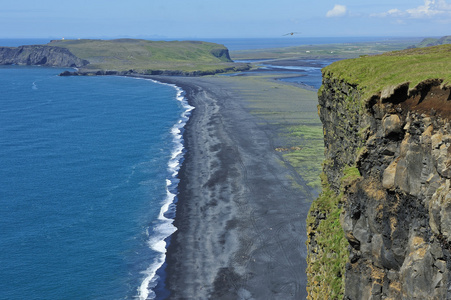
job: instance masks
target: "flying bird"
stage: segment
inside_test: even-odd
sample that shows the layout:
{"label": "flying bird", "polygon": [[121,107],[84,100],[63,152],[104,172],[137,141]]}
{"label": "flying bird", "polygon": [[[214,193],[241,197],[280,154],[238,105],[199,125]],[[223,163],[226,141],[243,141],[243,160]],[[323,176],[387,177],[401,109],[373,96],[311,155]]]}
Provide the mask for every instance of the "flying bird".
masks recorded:
{"label": "flying bird", "polygon": [[285,36],[291,35],[292,36],[296,34],[301,34],[301,32],[292,32],[282,35]]}

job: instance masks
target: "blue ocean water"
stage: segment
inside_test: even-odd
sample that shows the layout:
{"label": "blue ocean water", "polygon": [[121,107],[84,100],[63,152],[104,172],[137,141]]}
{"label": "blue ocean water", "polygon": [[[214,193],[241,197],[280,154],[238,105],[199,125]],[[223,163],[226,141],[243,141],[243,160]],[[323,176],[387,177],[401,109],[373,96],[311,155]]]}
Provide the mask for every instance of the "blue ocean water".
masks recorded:
{"label": "blue ocean water", "polygon": [[151,298],[155,271],[164,261],[164,238],[175,229],[163,213],[174,199],[178,167],[183,155],[181,132],[191,109],[183,100],[183,94],[173,86],[158,84],[147,80],[117,77],[58,77],[62,69],[34,67],[0,66],[0,226],[1,230],[0,249],[0,299],[142,299]]}

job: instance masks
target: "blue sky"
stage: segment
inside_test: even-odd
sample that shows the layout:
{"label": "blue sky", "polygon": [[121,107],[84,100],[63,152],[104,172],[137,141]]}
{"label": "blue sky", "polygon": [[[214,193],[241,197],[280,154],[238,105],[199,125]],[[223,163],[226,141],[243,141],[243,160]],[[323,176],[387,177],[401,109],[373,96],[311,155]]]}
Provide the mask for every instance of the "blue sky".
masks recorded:
{"label": "blue sky", "polygon": [[393,36],[436,36],[451,35],[451,0],[332,0],[307,1],[303,0],[229,0],[225,1],[197,0],[81,0],[74,1],[55,0],[23,0],[19,1],[3,1],[0,10],[0,38],[103,38],[112,37],[184,38],[279,37],[288,32],[300,32],[299,37]]}

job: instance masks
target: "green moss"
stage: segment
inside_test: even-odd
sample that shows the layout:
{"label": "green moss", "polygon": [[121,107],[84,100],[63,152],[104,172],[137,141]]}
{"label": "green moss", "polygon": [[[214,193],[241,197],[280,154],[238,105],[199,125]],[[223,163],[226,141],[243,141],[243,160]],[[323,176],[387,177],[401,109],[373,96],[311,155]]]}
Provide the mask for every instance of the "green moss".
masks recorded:
{"label": "green moss", "polygon": [[[324,178],[322,194],[312,203],[307,220],[308,238],[307,245],[311,245],[312,236],[316,242],[315,253],[310,250],[307,259],[308,265],[307,270],[309,299],[342,299],[344,292],[344,284],[345,266],[348,260],[348,255],[347,248],[348,244],[339,220],[342,212],[340,205],[342,199],[342,195],[336,195],[330,188]],[[324,218],[320,220],[318,225],[315,227],[316,217],[319,214],[323,214]]]}
{"label": "green moss", "polygon": [[357,167],[354,166],[350,167],[348,166],[343,169],[343,175],[341,179],[342,183],[349,182],[354,180],[360,177],[361,175]]}
{"label": "green moss", "polygon": [[451,85],[451,45],[443,45],[439,46],[391,52],[380,55],[363,57],[349,60],[338,61],[323,69],[323,76],[326,78],[335,78],[346,81],[349,84],[358,86],[362,94],[361,100],[367,100],[373,95],[381,92],[384,87],[402,84],[409,81],[411,88],[423,81],[429,79],[442,79],[446,85]]}
{"label": "green moss", "polygon": [[[308,287],[309,299],[342,299],[344,291],[345,266],[348,261],[348,242],[344,234],[340,221],[340,216],[342,212],[343,192],[337,195],[331,189],[327,181],[326,175],[322,172],[321,177],[323,185],[322,194],[312,203],[307,220],[307,226],[308,236],[307,245],[310,247],[316,243],[315,249],[309,249],[307,264]],[[361,176],[357,167],[353,166],[347,166],[342,170],[341,185],[341,191],[346,186]],[[325,160],[324,164],[331,163]],[[318,218],[319,214],[323,217]]]}

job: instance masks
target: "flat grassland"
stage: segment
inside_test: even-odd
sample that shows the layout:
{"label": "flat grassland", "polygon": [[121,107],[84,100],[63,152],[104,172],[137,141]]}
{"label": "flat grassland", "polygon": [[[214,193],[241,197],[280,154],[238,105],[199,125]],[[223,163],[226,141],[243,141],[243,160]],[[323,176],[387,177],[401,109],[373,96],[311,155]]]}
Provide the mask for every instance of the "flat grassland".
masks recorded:
{"label": "flat grassland", "polygon": [[123,71],[133,70],[137,72],[145,72],[151,70],[175,70],[187,72],[194,71],[208,71],[220,69],[231,68],[238,65],[233,63],[227,53],[227,49],[225,46],[213,43],[194,41],[153,41],[133,39],[99,40],[85,39],[80,40],[56,40],[52,41],[47,45],[66,48],[78,57],[89,61],[91,63],[85,68],[92,69]]}
{"label": "flat grassland", "polygon": [[[274,150],[280,153],[284,159],[296,170],[310,190],[305,192],[317,195],[321,188],[320,176],[322,169],[321,163],[324,159],[324,151],[323,132],[317,109],[317,92],[304,89],[300,86],[291,85],[275,79],[278,75],[270,74],[264,75],[258,74],[254,75],[226,77],[222,79],[229,82],[231,88],[245,99],[251,114],[259,117],[262,123],[259,125],[268,127],[268,132],[272,135]],[[302,185],[297,187],[303,189]]]}
{"label": "flat grassland", "polygon": [[405,49],[419,42],[415,39],[407,39],[402,40],[391,40],[376,42],[344,43],[340,44],[303,45],[290,47],[265,49],[241,50],[231,51],[231,56],[233,60],[277,60],[300,59],[342,59],[355,58],[364,55],[368,55],[381,54],[390,51]]}

